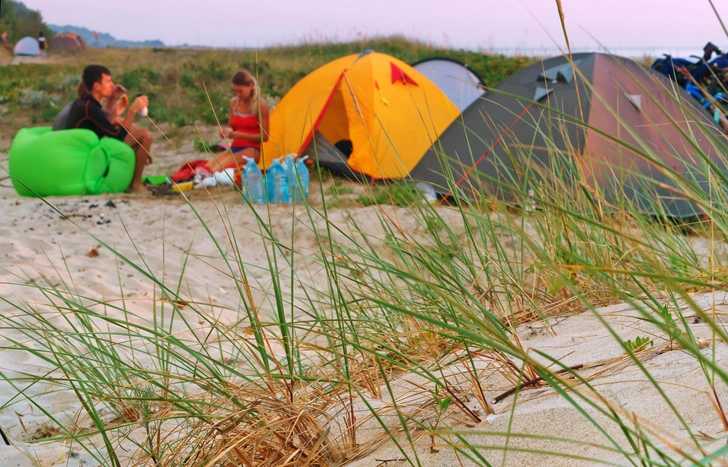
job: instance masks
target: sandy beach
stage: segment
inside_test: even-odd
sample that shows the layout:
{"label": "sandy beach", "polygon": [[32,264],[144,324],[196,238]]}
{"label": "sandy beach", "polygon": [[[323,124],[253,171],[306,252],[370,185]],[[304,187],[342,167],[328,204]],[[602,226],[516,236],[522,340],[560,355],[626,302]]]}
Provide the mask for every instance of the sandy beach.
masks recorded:
{"label": "sandy beach", "polygon": [[[276,2],[136,3],[42,0],[0,0],[0,467],[728,467],[728,85],[727,0],[674,9],[664,2],[414,2]],[[309,187],[306,201],[291,195],[292,185]],[[191,161],[198,172],[170,180]],[[34,193],[74,196],[24,197]]]}
{"label": "sandy beach", "polygon": [[[264,318],[274,320],[274,282],[270,272],[271,250],[261,238],[259,220],[233,191],[188,191],[189,205],[182,196],[155,198],[149,195],[107,195],[92,197],[50,198],[44,201],[18,197],[5,179],[0,190],[0,204],[5,220],[1,229],[0,314],[10,318],[22,307],[52,312],[52,299],[34,284],[71,293],[91,307],[122,320],[151,320],[161,299],[160,289],[146,275],[164,279],[165,283],[179,288],[179,299],[204,307],[211,320],[194,327],[194,332],[180,321],[171,325],[171,333],[186,341],[203,340],[214,344],[213,321],[238,329],[242,338],[248,335],[240,295],[229,267],[236,246],[252,285],[252,298]],[[547,385],[521,390],[514,408],[512,395],[491,406],[495,414],[484,413],[483,395],[489,400],[514,387],[487,355],[477,360],[483,392],[479,395],[467,383],[468,376],[455,365],[444,378],[454,387],[468,388],[458,396],[469,410],[451,408],[445,418],[450,426],[470,433],[468,439],[492,465],[524,466],[547,465],[559,466],[594,465],[596,459],[616,465],[630,465],[613,447],[629,445],[621,430],[595,407],[609,407],[667,444],[688,445],[692,435],[706,440],[725,436],[699,363],[676,345],[672,346],[627,303],[598,308],[597,313],[583,312],[519,326],[518,333],[525,350],[542,352],[570,367],[577,367],[595,391],[590,399],[571,403]],[[6,382],[0,382],[0,426],[16,448],[0,465],[83,466],[97,465],[89,454],[68,441],[36,442],[61,433],[49,420],[49,416],[83,426],[82,408],[73,392],[46,384],[30,385],[26,390],[32,404]],[[315,224],[302,207],[274,206],[258,213],[273,237],[288,250],[279,250],[279,273],[298,280],[282,280],[283,292],[295,304],[307,293],[301,283],[329,294],[327,281],[317,280],[321,273]],[[439,440],[433,446],[426,432],[416,433],[418,451],[401,450],[391,441],[375,442],[383,432],[364,405],[358,403],[361,451],[350,465],[362,466],[425,465],[472,465],[473,461],[457,455]],[[335,235],[343,242],[356,240],[345,233],[353,218],[374,239],[383,237],[380,209],[406,234],[416,236],[423,230],[406,208],[352,207],[332,208],[328,218],[343,229]],[[392,398],[385,393],[379,400],[383,422],[397,427],[396,410],[414,413],[427,405],[428,383],[415,374],[397,374],[392,381]],[[25,341],[25,334],[4,327],[0,341],[0,370],[8,378],[54,371],[44,360],[27,352],[9,350],[15,341]],[[660,394],[608,332],[605,322],[624,340],[646,335],[655,337],[651,347],[640,354],[640,361],[659,383],[667,398]],[[153,152],[159,166],[151,170],[172,170],[194,154],[190,140],[181,137],[176,147],[159,137]],[[724,342],[711,343],[712,330],[692,312],[685,315],[706,356],[713,352],[719,365],[728,351]],[[722,321],[728,306],[725,292],[694,294],[701,309]],[[133,457],[134,445],[121,445],[123,465],[151,465]],[[437,210],[457,231],[458,211],[442,206]],[[0,140],[0,160],[6,169],[9,137]],[[310,203],[321,207],[321,189],[312,183]],[[710,245],[705,238],[691,237],[697,250],[708,250]],[[102,242],[140,267],[139,271],[102,246]],[[728,389],[720,382],[715,388],[720,398],[728,397]],[[363,192],[363,187],[344,181],[354,195]],[[601,433],[587,417],[602,421],[605,431]],[[576,441],[559,443],[539,436],[557,437]],[[295,258],[293,270],[286,265],[286,259]],[[336,182],[329,179],[324,185],[325,192]],[[678,419],[668,400],[685,419]],[[506,455],[501,451],[505,443],[511,448]],[[558,458],[545,452],[562,453]],[[102,410],[110,420],[114,414]],[[544,453],[521,452],[536,449]]]}

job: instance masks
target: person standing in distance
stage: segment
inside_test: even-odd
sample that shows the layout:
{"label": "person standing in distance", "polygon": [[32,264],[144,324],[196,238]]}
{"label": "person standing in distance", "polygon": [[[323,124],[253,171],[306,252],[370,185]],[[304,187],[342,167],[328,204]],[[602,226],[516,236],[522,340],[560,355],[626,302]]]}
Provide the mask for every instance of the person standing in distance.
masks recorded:
{"label": "person standing in distance", "polygon": [[38,41],[40,52],[40,56],[45,58],[46,54],[46,39],[42,31],[39,34]]}

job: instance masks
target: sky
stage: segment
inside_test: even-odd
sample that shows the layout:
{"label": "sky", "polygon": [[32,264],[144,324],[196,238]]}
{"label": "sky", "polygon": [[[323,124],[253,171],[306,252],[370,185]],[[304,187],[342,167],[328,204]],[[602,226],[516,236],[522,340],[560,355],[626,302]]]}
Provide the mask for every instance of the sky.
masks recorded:
{"label": "sky", "polygon": [[[112,34],[118,39],[138,40],[159,39],[169,45],[193,44],[220,47],[253,47],[323,40],[345,40],[382,35],[401,34],[442,46],[483,50],[494,49],[522,50],[549,49],[565,44],[555,0],[216,0],[22,0],[30,8],[40,10],[46,22],[59,25],[72,24]],[[707,0],[562,0],[566,26],[572,46],[576,49],[597,49],[601,45],[615,52],[628,47],[659,51],[666,48],[703,46],[709,40],[728,48],[728,38]],[[713,0],[719,13],[728,25],[728,0]]]}

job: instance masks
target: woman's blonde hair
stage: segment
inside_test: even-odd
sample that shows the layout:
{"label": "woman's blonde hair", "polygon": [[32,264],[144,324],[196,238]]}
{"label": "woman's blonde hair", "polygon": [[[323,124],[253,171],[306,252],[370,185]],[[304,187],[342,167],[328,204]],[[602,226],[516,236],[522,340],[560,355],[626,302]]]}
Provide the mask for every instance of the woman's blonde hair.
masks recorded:
{"label": "woman's blonde hair", "polygon": [[251,113],[257,115],[259,108],[259,102],[260,96],[259,87],[257,81],[253,75],[247,71],[241,70],[236,72],[231,81],[233,85],[249,86],[253,83],[253,90],[251,94]]}
{"label": "woman's blonde hair", "polygon": [[89,92],[87,87],[84,81],[80,81],[77,88],[77,94],[79,98],[81,98],[86,94]]}

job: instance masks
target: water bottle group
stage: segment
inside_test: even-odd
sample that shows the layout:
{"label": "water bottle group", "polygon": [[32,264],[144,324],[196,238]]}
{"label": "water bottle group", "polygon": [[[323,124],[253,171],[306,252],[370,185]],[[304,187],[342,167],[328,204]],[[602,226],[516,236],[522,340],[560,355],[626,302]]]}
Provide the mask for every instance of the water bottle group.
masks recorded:
{"label": "water bottle group", "polygon": [[309,173],[304,161],[309,157],[295,158],[292,154],[279,159],[275,159],[264,175],[253,159],[248,159],[243,168],[243,188],[246,196],[253,204],[276,203],[301,203],[308,198],[309,190]]}

